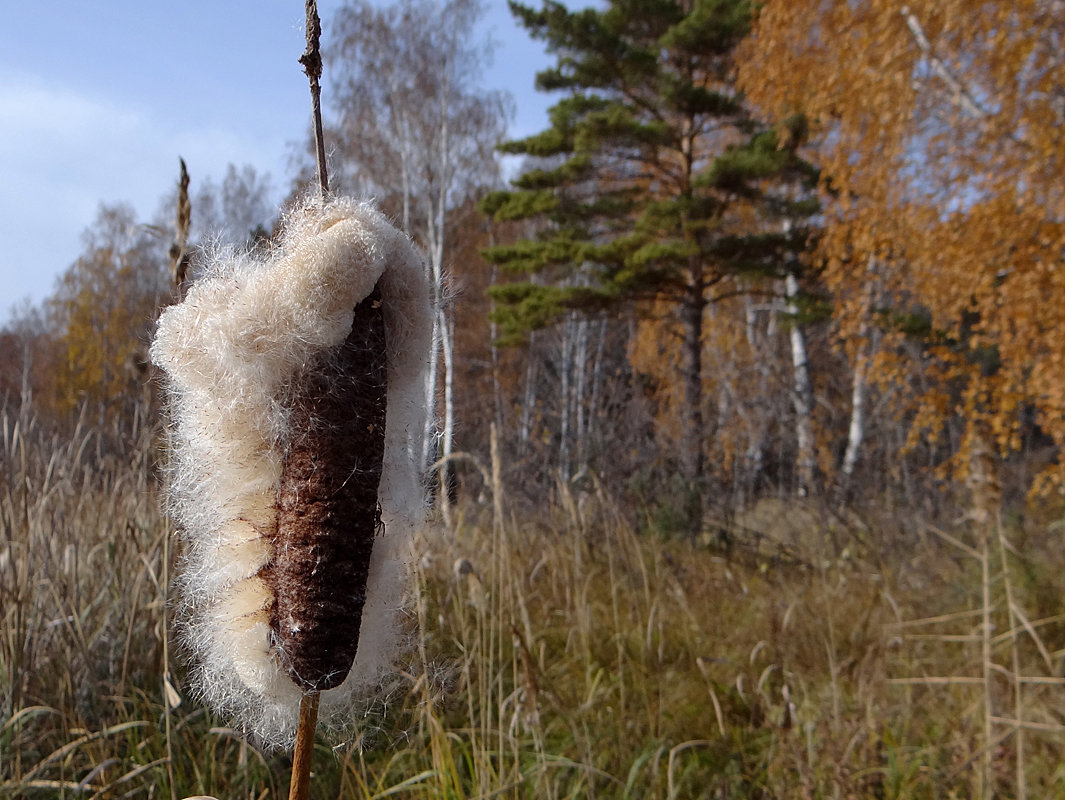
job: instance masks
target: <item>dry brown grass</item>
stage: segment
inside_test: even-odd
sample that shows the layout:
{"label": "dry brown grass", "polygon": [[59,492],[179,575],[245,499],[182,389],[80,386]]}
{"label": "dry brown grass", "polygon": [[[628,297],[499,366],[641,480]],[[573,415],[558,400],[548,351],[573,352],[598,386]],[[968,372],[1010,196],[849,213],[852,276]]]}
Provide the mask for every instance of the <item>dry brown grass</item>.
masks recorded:
{"label": "dry brown grass", "polygon": [[[430,526],[419,542],[411,617],[412,644],[400,683],[363,719],[353,721],[350,743],[335,749],[319,738],[311,797],[564,798],[974,797],[978,792],[1047,797],[1065,792],[1061,740],[1065,624],[1059,604],[1065,575],[1047,528],[1008,526],[982,536],[970,522],[948,531],[869,530],[784,503],[778,510],[804,522],[801,536],[759,520],[756,526],[778,538],[770,548],[750,530],[736,530],[733,554],[635,531],[594,484],[558,489],[552,507],[535,517],[470,504],[456,508],[452,527]],[[265,758],[187,696],[174,658],[170,693],[164,682],[165,521],[159,516],[150,431],[138,426],[104,435],[83,425],[66,438],[8,414],[0,422],[0,797],[284,797],[288,766],[284,757]]]}

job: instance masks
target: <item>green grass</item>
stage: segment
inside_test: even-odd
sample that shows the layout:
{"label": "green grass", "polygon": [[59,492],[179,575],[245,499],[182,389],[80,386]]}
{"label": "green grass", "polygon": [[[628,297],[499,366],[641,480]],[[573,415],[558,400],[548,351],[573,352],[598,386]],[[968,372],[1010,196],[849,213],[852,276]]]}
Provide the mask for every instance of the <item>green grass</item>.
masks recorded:
{"label": "green grass", "polygon": [[[711,545],[636,533],[602,492],[573,497],[563,487],[538,515],[507,515],[495,526],[489,507],[459,506],[450,529],[430,524],[418,539],[410,605],[410,647],[401,660],[398,684],[350,727],[340,746],[324,732],[318,738],[311,792],[315,798],[946,798],[1017,794],[1018,756],[1030,797],[1065,795],[1061,720],[1065,621],[1059,618],[1065,573],[1049,526],[1007,530],[1025,548],[1002,558],[992,539],[963,524],[948,533],[956,545],[928,531],[825,521],[807,505],[767,504],[733,538],[754,543],[726,554]],[[288,792],[287,756],[262,754],[188,697],[178,657],[165,653],[167,529],[152,476],[152,442],[147,430],[53,436],[30,421],[3,417],[0,431],[0,798],[155,797],[281,798]],[[767,509],[803,522],[801,532],[763,519]],[[1025,630],[1004,600],[1008,586],[1017,612],[1035,608]],[[168,705],[164,679],[166,658],[180,705]],[[1029,678],[1018,699],[1011,677],[1014,665]],[[993,713],[990,758],[984,759],[988,702]],[[986,637],[982,626],[985,585],[993,628]],[[1028,728],[1021,740],[1008,723],[1019,711]],[[989,572],[959,544],[988,557]],[[987,666],[991,677],[983,683],[950,681],[982,676]]]}

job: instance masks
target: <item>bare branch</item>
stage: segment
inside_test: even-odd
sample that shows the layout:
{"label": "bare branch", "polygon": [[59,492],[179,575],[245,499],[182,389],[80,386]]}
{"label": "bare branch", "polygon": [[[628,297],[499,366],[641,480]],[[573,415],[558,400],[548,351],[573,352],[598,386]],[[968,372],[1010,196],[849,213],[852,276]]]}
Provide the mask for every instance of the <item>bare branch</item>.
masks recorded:
{"label": "bare branch", "polygon": [[940,57],[934,54],[931,44],[927,37],[921,24],[909,6],[903,6],[900,12],[913,36],[918,47],[929,62],[933,70],[948,87],[952,94],[953,102],[975,118],[986,118],[992,113],[980,104],[969,90],[953,75]]}

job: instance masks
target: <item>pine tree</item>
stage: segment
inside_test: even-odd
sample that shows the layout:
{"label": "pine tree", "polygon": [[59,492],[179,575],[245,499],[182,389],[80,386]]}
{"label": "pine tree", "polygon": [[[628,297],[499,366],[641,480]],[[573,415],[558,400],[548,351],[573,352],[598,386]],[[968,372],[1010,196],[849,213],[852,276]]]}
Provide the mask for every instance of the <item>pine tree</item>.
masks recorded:
{"label": "pine tree", "polygon": [[504,341],[520,342],[529,330],[548,325],[570,310],[667,307],[679,318],[683,332],[683,444],[678,463],[687,485],[686,516],[692,534],[700,529],[705,469],[701,350],[706,306],[745,287],[745,278],[772,274],[782,278],[785,251],[805,240],[806,232],[798,222],[811,213],[808,190],[814,171],[795,155],[806,128],[798,117],[775,129],[759,128],[733,84],[733,50],[750,28],[751,4],[748,0],[611,0],[603,10],[570,11],[560,2],[546,0],[539,11],[510,1],[511,10],[528,31],[558,57],[557,65],[537,75],[537,89],[566,93],[550,112],[551,127],[541,133],[502,145],[503,152],[530,156],[534,165],[513,182],[514,190],[492,193],[481,206],[495,220],[540,219],[539,236],[488,250],[486,256],[509,271],[528,275],[526,280],[493,287]]}

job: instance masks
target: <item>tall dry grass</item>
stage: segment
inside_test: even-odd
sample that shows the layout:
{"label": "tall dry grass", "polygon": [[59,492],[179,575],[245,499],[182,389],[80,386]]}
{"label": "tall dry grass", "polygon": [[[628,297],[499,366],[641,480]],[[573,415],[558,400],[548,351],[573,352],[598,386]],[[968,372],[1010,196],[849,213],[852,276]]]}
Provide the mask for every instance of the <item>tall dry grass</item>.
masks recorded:
{"label": "tall dry grass", "polygon": [[152,471],[149,427],[136,418],[126,428],[100,432],[82,419],[68,436],[46,428],[32,417],[0,413],[0,747],[1,792],[13,786],[61,791],[80,782],[96,787],[102,778],[132,780],[155,768],[139,758],[115,758],[116,741],[147,740],[157,720],[143,713],[147,699],[158,694],[162,664],[165,597],[162,564],[164,533]]}
{"label": "tall dry grass", "polygon": [[[349,730],[350,740],[338,748],[320,736],[315,754],[312,798],[530,798],[918,798],[1000,796],[1050,797],[1065,794],[1061,726],[1065,622],[1059,617],[1065,572],[1049,529],[1018,526],[985,529],[966,522],[949,531],[873,528],[859,519],[830,519],[788,502],[774,508],[791,526],[755,514],[729,534],[730,551],[635,531],[595,483],[558,488],[551,506],[534,516],[472,503],[455,509],[452,526],[430,525],[417,543],[409,645],[399,681]],[[84,424],[64,437],[31,420],[5,414],[0,423],[0,797],[284,797],[288,770],[285,756],[265,757],[186,696],[179,659],[164,662],[166,522],[159,516],[152,431],[135,421],[125,429],[100,432]]]}

